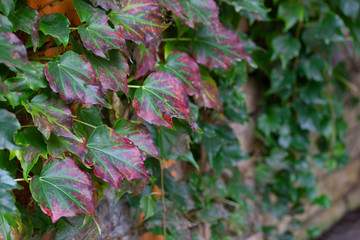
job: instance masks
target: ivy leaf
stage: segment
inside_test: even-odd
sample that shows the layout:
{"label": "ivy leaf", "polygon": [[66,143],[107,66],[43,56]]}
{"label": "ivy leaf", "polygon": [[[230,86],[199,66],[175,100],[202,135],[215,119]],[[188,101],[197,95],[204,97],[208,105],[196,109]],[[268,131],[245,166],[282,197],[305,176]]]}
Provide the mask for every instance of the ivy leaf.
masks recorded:
{"label": "ivy leaf", "polygon": [[4,82],[8,87],[10,89],[10,93],[7,96],[9,103],[14,107],[20,105],[22,100],[24,100],[30,97],[34,93],[27,84],[25,80],[26,79],[24,79],[20,77],[12,77],[14,78],[9,78]]}
{"label": "ivy leaf", "polygon": [[0,169],[0,191],[4,192],[5,191],[9,191],[13,189],[17,188],[17,184],[9,174],[7,171]]}
{"label": "ivy leaf", "polygon": [[215,110],[222,111],[223,107],[221,102],[220,99],[219,92],[216,83],[211,77],[209,74],[202,74],[202,79],[201,83],[202,87],[200,95],[196,95],[194,99],[196,104],[202,107],[210,108]]}
{"label": "ivy leaf", "polygon": [[158,4],[173,12],[176,15],[182,18],[182,19],[186,19],[186,16],[184,16],[185,12],[184,8],[183,7],[180,3],[179,0],[157,0]]}
{"label": "ivy leaf", "polygon": [[81,159],[84,160],[87,153],[86,141],[83,137],[81,140],[77,140],[70,138],[66,137],[62,137],[51,134],[51,135],[48,141],[47,145],[49,153],[54,157],[60,157],[63,153],[68,152],[70,152],[76,155]]}
{"label": "ivy leaf", "polygon": [[95,8],[85,0],[73,0],[73,3],[81,22],[85,22],[92,14],[96,12],[105,14],[105,11],[99,8]]}
{"label": "ivy leaf", "polygon": [[28,67],[33,71],[29,72],[26,72],[18,74],[17,75],[16,77],[22,79],[30,89],[36,91],[40,89],[40,88],[44,88],[48,87],[46,79],[44,73],[44,64],[37,62],[33,62],[31,63],[33,64]]}
{"label": "ivy leaf", "polygon": [[162,19],[162,15],[158,7],[158,6],[154,0],[129,0],[126,6],[119,11],[118,12],[114,11],[110,11],[110,20],[115,24],[121,24],[124,29],[124,37],[137,43],[137,44],[144,43],[149,43],[153,39],[159,38],[162,31],[163,26]]}
{"label": "ivy leaf", "polygon": [[96,56],[90,54],[86,54],[86,58],[91,64],[93,68],[101,82],[102,90],[105,94],[109,90],[118,91],[122,91],[126,94],[128,94],[129,90],[127,86],[127,76],[129,73],[129,67],[127,61],[120,51],[114,50],[109,52],[109,60]]}
{"label": "ivy leaf", "polygon": [[0,239],[9,240],[15,239],[15,236],[21,236],[21,232],[18,230],[19,226],[19,223],[21,223],[21,219],[19,215],[11,213],[7,213],[0,211]]}
{"label": "ivy leaf", "polygon": [[145,215],[144,221],[145,220],[154,215],[155,212],[157,207],[157,202],[155,198],[151,195],[144,195],[146,196],[142,196],[140,202],[140,207],[144,213]]}
{"label": "ivy leaf", "polygon": [[292,1],[288,2],[281,2],[279,6],[278,13],[278,18],[284,20],[285,24],[284,32],[286,32],[292,27],[299,21],[302,21],[304,16],[304,9],[301,3],[295,2],[290,2]]}
{"label": "ivy leaf", "polygon": [[18,149],[19,147],[15,144],[15,140],[14,135],[20,128],[20,124],[15,115],[15,114],[11,113],[4,109],[0,109],[0,126],[2,126],[0,129],[0,149]]}
{"label": "ivy leaf", "polygon": [[274,60],[279,57],[281,61],[282,67],[285,68],[287,63],[292,59],[297,56],[299,55],[299,53],[301,46],[300,41],[295,38],[287,34],[286,35],[282,35],[278,36],[272,40],[272,47],[274,50],[273,54],[271,58],[273,60]]}
{"label": "ivy leaf", "polygon": [[[17,184],[9,174],[7,171],[0,169],[0,213],[16,213],[17,211],[16,206],[15,208],[14,197],[10,194],[9,190],[10,191],[17,188]],[[1,229],[0,232],[1,234]]]}
{"label": "ivy leaf", "polygon": [[136,79],[147,74],[149,71],[153,71],[154,68],[157,61],[157,50],[161,39],[157,39],[150,42],[148,47],[141,43],[137,46],[135,48],[133,55],[136,61],[137,65],[137,70],[135,74],[134,79]]}
{"label": "ivy leaf", "polygon": [[218,28],[216,32],[206,26],[201,26],[197,32],[194,38],[191,43],[191,47],[193,50],[193,55],[197,62],[201,64],[206,66],[211,69],[219,67],[228,70],[231,64],[234,60],[240,61],[244,59],[251,63],[251,58],[247,56],[243,47],[237,35],[222,26]]}
{"label": "ivy leaf", "polygon": [[5,64],[8,68],[17,67],[23,69],[28,67],[27,54],[26,49],[22,42],[18,39],[16,35],[10,32],[0,32],[0,62]]}
{"label": "ivy leaf", "polygon": [[[2,31],[8,32],[12,32],[13,26],[12,22],[6,17],[5,16],[0,14],[0,32],[4,32]],[[1,3],[1,0],[0,1]]]}
{"label": "ivy leaf", "polygon": [[265,13],[269,11],[264,5],[263,0],[250,0],[252,1],[244,0],[223,0],[221,1],[225,2],[230,5],[234,6],[236,12],[239,12],[243,10],[256,13]]}
{"label": "ivy leaf", "polygon": [[98,13],[94,13],[88,21],[86,25],[79,26],[78,31],[85,48],[93,52],[94,54],[103,58],[106,58],[105,54],[106,54],[108,50],[112,49],[116,49],[125,48],[125,40],[123,36],[121,28],[118,26],[115,27],[115,29],[111,28],[108,23],[108,18],[109,18],[106,14]]}
{"label": "ivy leaf", "polygon": [[34,9],[27,6],[22,6],[18,8],[15,11],[9,15],[9,18],[12,22],[13,23],[16,30],[20,30],[30,35],[35,50],[38,45],[39,41],[39,23],[40,17],[38,12]]}
{"label": "ivy leaf", "polygon": [[150,156],[157,158],[159,158],[158,153],[158,151],[154,144],[149,132],[149,130],[142,124],[136,124],[132,122],[128,121],[124,119],[119,119],[121,120],[118,120],[114,127],[115,132],[116,132],[121,136],[129,139],[144,153],[145,157]]}
{"label": "ivy leaf", "polygon": [[166,64],[160,64],[160,71],[166,72],[175,75],[183,84],[185,88],[187,94],[191,96],[196,94],[200,94],[201,90],[201,79],[199,67],[195,61],[187,54],[179,51],[174,51],[170,54],[169,54],[166,60]]}
{"label": "ivy leaf", "polygon": [[[116,1],[110,0],[90,0],[90,1],[95,7],[98,6],[99,6],[106,10],[106,11],[111,10],[119,10],[119,7],[121,7],[116,4]],[[121,2],[120,0],[119,2]]]}
{"label": "ivy leaf", "polygon": [[95,72],[91,65],[84,57],[79,55],[72,51],[68,51],[63,55],[61,56],[60,60],[48,61],[45,66],[45,75],[50,84],[51,89],[55,92],[59,93],[63,100],[68,103],[75,101],[80,103],[99,104],[110,108],[110,106],[102,97],[100,83],[96,76]]}
{"label": "ivy leaf", "polygon": [[70,24],[70,22],[63,14],[59,13],[55,13],[51,14],[47,14],[42,16],[40,20],[39,27],[39,28],[45,35],[49,35],[57,39],[66,47],[69,41],[69,38],[70,30],[68,27]]}
{"label": "ivy leaf", "polygon": [[112,184],[118,190],[120,187],[121,180],[125,178],[129,181],[136,178],[143,178],[148,179],[148,172],[145,170],[142,155],[139,149],[133,142],[126,138],[122,137],[113,130],[105,125],[101,125],[94,130],[88,141],[87,145],[89,154],[86,161],[89,166],[94,166],[94,174],[103,180]]}
{"label": "ivy leaf", "polygon": [[64,159],[58,159],[52,158],[47,161],[41,171],[40,176],[35,175],[30,182],[30,189],[33,197],[40,206],[43,212],[51,217],[52,222],[55,223],[60,217],[72,217],[76,216],[80,213],[87,215],[94,215],[95,209],[95,201],[93,193],[95,190],[90,174],[80,168],[72,158],[68,157]]}
{"label": "ivy leaf", "polygon": [[0,0],[0,11],[2,11],[2,13],[6,16],[8,16],[12,10],[13,12],[14,8],[15,10],[16,0]]}
{"label": "ivy leaf", "polygon": [[164,126],[169,128],[173,128],[172,118],[174,117],[187,120],[194,130],[199,130],[199,129],[196,123],[190,120],[190,112],[189,101],[185,89],[180,81],[173,75],[162,72],[157,72],[150,74],[141,87],[136,90],[133,105],[135,108],[137,115],[146,121],[152,124]]}
{"label": "ivy leaf", "polygon": [[35,125],[38,129],[45,137],[48,140],[52,131],[56,135],[77,139],[79,138],[72,133],[72,115],[70,110],[61,99],[47,99],[46,95],[41,94],[36,96],[32,99],[30,103],[25,103],[25,109],[32,115]]}

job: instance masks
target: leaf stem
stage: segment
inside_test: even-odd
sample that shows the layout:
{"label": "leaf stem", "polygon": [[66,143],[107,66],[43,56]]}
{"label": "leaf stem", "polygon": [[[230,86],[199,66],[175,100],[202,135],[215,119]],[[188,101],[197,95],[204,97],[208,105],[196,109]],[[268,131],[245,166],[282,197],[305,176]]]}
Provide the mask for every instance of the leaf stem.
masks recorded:
{"label": "leaf stem", "polygon": [[79,28],[77,27],[67,27],[71,30],[77,30]]}
{"label": "leaf stem", "polygon": [[22,125],[21,128],[34,127],[36,125]]}
{"label": "leaf stem", "polygon": [[73,120],[79,123],[87,126],[95,129],[98,127],[95,126],[90,124],[77,119],[75,119]]}
{"label": "leaf stem", "polygon": [[13,180],[16,182],[25,181],[29,181],[33,178],[30,177],[26,179],[24,178],[19,178]]}
{"label": "leaf stem", "polygon": [[166,42],[177,41],[191,41],[194,39],[190,38],[166,38],[162,39],[162,41]]}
{"label": "leaf stem", "polygon": [[129,88],[141,88],[143,86],[135,85],[128,85]]}

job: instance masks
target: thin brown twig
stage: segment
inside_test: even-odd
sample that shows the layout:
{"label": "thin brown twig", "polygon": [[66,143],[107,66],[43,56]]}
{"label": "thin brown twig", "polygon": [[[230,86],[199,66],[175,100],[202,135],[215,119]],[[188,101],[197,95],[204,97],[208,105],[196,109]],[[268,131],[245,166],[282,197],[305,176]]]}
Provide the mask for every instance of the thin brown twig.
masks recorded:
{"label": "thin brown twig", "polygon": [[[166,211],[165,196],[164,181],[163,170],[164,168],[161,164],[161,185],[162,197],[163,213],[163,233],[165,240],[166,238]],[[164,159],[162,159],[163,161],[164,163]]]}
{"label": "thin brown twig", "polygon": [[40,8],[39,7],[38,12],[42,11],[43,10],[47,7],[50,6],[54,6],[55,3],[61,1],[59,2],[67,1],[65,0],[54,0],[50,2],[49,2]]}

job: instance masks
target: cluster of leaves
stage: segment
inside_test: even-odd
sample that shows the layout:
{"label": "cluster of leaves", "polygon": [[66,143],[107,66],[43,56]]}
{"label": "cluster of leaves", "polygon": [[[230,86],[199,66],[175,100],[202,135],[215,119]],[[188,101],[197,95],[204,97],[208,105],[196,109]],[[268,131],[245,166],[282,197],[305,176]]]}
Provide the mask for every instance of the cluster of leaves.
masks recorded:
{"label": "cluster of leaves", "polygon": [[[346,90],[339,82],[347,78],[343,61],[347,50],[356,48],[359,6],[356,1],[274,1],[212,0],[129,0],[125,1],[85,0],[74,0],[74,6],[82,24],[77,26],[61,13],[42,14],[42,8],[36,10],[27,6],[26,1],[0,0],[0,135],[0,239],[25,239],[54,231],[57,239],[64,239],[77,234],[83,235],[92,220],[103,189],[113,185],[118,199],[126,196],[131,206],[146,216],[138,226],[171,239],[184,238],[190,227],[206,222],[211,225],[212,239],[224,239],[228,237],[245,235],[256,228],[256,224],[249,223],[255,202],[278,219],[289,214],[295,218],[285,235],[279,235],[272,226],[263,227],[267,234],[291,240],[291,228],[300,226],[294,215],[304,212],[304,203],[310,202],[328,207],[329,199],[324,195],[318,196],[312,165],[333,168],[346,163],[347,157],[343,142],[345,127],[342,103],[332,99],[342,99]],[[241,172],[235,167],[238,161],[249,158],[240,149],[239,143],[232,130],[222,118],[241,123],[248,121],[244,95],[240,88],[246,82],[248,73],[254,79],[262,79],[265,92],[263,108],[257,119],[260,157],[256,156],[256,188],[263,197],[257,197],[251,187],[245,184]],[[187,170],[184,178],[177,182],[163,164],[169,160],[182,161]],[[318,153],[309,152],[309,132],[317,133]],[[248,34],[239,31],[244,21],[249,22]],[[48,48],[57,48],[55,56],[45,54]],[[162,189],[162,199],[157,197],[156,186]]]}

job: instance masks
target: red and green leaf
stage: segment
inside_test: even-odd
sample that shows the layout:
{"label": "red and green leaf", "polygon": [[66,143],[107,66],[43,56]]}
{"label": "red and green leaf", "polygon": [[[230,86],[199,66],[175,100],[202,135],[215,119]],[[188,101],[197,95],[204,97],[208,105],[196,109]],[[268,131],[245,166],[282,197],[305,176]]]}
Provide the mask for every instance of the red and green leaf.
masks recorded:
{"label": "red and green leaf", "polygon": [[3,63],[10,68],[15,67],[23,69],[28,67],[27,54],[26,49],[22,42],[19,40],[15,34],[8,32],[0,32],[0,63]]}
{"label": "red and green leaf", "polygon": [[99,104],[107,107],[111,106],[102,98],[100,82],[97,77],[95,72],[90,63],[86,60],[84,56],[81,56],[72,51],[68,51],[63,55],[61,56],[60,60],[49,61],[45,66],[45,75],[50,84],[51,89],[55,92],[59,93],[61,98],[67,103],[74,102],[93,104]]}
{"label": "red and green leaf", "polygon": [[120,119],[114,126],[114,130],[121,136],[129,139],[144,153],[144,157],[153,156],[151,157],[159,158],[158,153],[158,151],[154,144],[149,132],[145,125],[141,124],[136,124],[132,122],[128,121],[124,119]]}
{"label": "red and green leaf", "polygon": [[155,39],[149,43],[149,47],[147,47],[143,44],[142,43],[137,46],[136,47],[133,54],[137,64],[137,70],[134,76],[134,79],[136,79],[147,74],[148,72],[153,70],[157,61],[157,53],[158,47],[160,43],[160,39]]}
{"label": "red and green leaf", "polygon": [[[120,5],[119,7],[116,3],[116,1],[106,0],[90,0],[90,1],[95,7],[99,6],[108,11],[109,10],[116,10],[120,9]],[[121,2],[120,0],[119,2]]]}
{"label": "red and green leaf", "polygon": [[30,183],[30,188],[33,197],[40,206],[43,212],[51,217],[53,223],[62,217],[72,217],[76,216],[80,213],[87,215],[94,215],[95,209],[95,204],[94,193],[95,189],[90,174],[80,168],[72,158],[68,157],[63,159],[50,158],[45,164],[39,176],[34,176]]}
{"label": "red and green leaf", "polygon": [[51,134],[51,135],[48,141],[47,147],[50,154],[54,157],[60,157],[63,153],[68,152],[72,153],[79,157],[80,159],[84,160],[87,153],[87,150],[85,138],[82,138],[78,140],[66,137],[62,137]]}
{"label": "red and green leaf", "polygon": [[180,2],[183,7],[186,18],[182,15],[177,15],[182,18],[186,24],[192,28],[194,28],[196,23],[201,23],[206,25],[212,29],[217,29],[221,25],[218,18],[219,10],[214,0],[180,0]]}
{"label": "red and green leaf", "polygon": [[157,4],[156,4],[155,0],[129,0],[126,6],[117,12],[113,10],[110,14],[110,18],[111,22],[115,24],[119,24],[123,26],[124,31],[123,31],[125,39],[128,39],[140,44],[141,42],[147,44],[153,39],[157,39],[161,35],[163,27],[162,16]]}
{"label": "red and green leaf", "polygon": [[194,97],[195,103],[200,106],[213,109],[220,111],[222,111],[223,107],[221,102],[217,86],[215,81],[208,75],[203,74],[201,83],[202,87],[201,94]]}
{"label": "red and green leaf", "polygon": [[96,56],[90,54],[86,54],[86,59],[90,62],[100,81],[102,86],[102,90],[105,94],[109,90],[118,91],[122,91],[126,94],[128,94],[129,90],[127,86],[127,76],[129,73],[129,66],[125,58],[120,51],[116,50],[109,51],[109,60]]}
{"label": "red and green leaf", "polygon": [[18,8],[13,12],[9,15],[9,18],[14,25],[14,26],[16,30],[20,30],[30,35],[34,47],[35,49],[38,45],[39,41],[39,25],[40,17],[38,12],[34,9],[24,5]]}
{"label": "red and green leaf", "polygon": [[26,111],[31,114],[35,125],[42,134],[48,139],[49,139],[51,132],[59,136],[68,137],[74,139],[78,139],[72,131],[73,123],[73,117],[69,108],[65,104],[62,100],[58,99],[49,99],[44,95],[36,95],[29,104],[28,102],[24,104]]}
{"label": "red and green leaf", "polygon": [[85,48],[93,52],[94,54],[103,58],[106,58],[106,53],[111,49],[116,49],[125,48],[125,40],[122,33],[122,29],[117,25],[114,29],[109,26],[108,21],[109,17],[105,14],[99,13],[94,13],[87,23],[88,24],[79,26],[78,31],[82,41]]}
{"label": "red and green leaf", "polygon": [[184,19],[186,19],[185,15],[184,17],[185,12],[183,7],[180,3],[179,0],[157,0],[158,4],[173,12],[176,15]]}
{"label": "red and green leaf", "polygon": [[146,121],[152,124],[166,126],[164,127],[173,128],[172,118],[174,117],[184,119],[190,123],[193,128],[197,130],[198,128],[197,123],[190,121],[190,112],[189,101],[184,87],[180,81],[173,75],[163,72],[158,72],[150,74],[141,87],[136,90],[133,105],[135,108],[137,115]]}
{"label": "red and green leaf", "polygon": [[201,26],[197,32],[195,37],[191,43],[191,47],[193,50],[193,55],[197,62],[201,64],[206,66],[211,69],[219,67],[228,70],[233,60],[234,61],[240,61],[244,59],[251,63],[251,58],[246,54],[244,49],[237,35],[231,31],[222,26],[218,28],[215,33],[211,28],[205,26]]}
{"label": "red and green leaf", "polygon": [[126,138],[122,137],[113,130],[105,125],[101,125],[94,130],[88,141],[87,145],[89,154],[86,161],[90,166],[94,166],[94,174],[103,180],[112,184],[115,188],[119,189],[121,181],[124,178],[130,181],[137,178],[143,178],[148,179],[149,174],[145,169],[141,151],[139,149],[133,142]]}
{"label": "red and green leaf", "polygon": [[191,96],[196,94],[200,94],[201,88],[201,80],[199,67],[197,63],[187,54],[182,52],[177,51],[173,51],[173,52],[169,54],[166,60],[166,64],[160,64],[160,71],[166,72],[175,75],[183,84],[185,88],[187,94]]}

